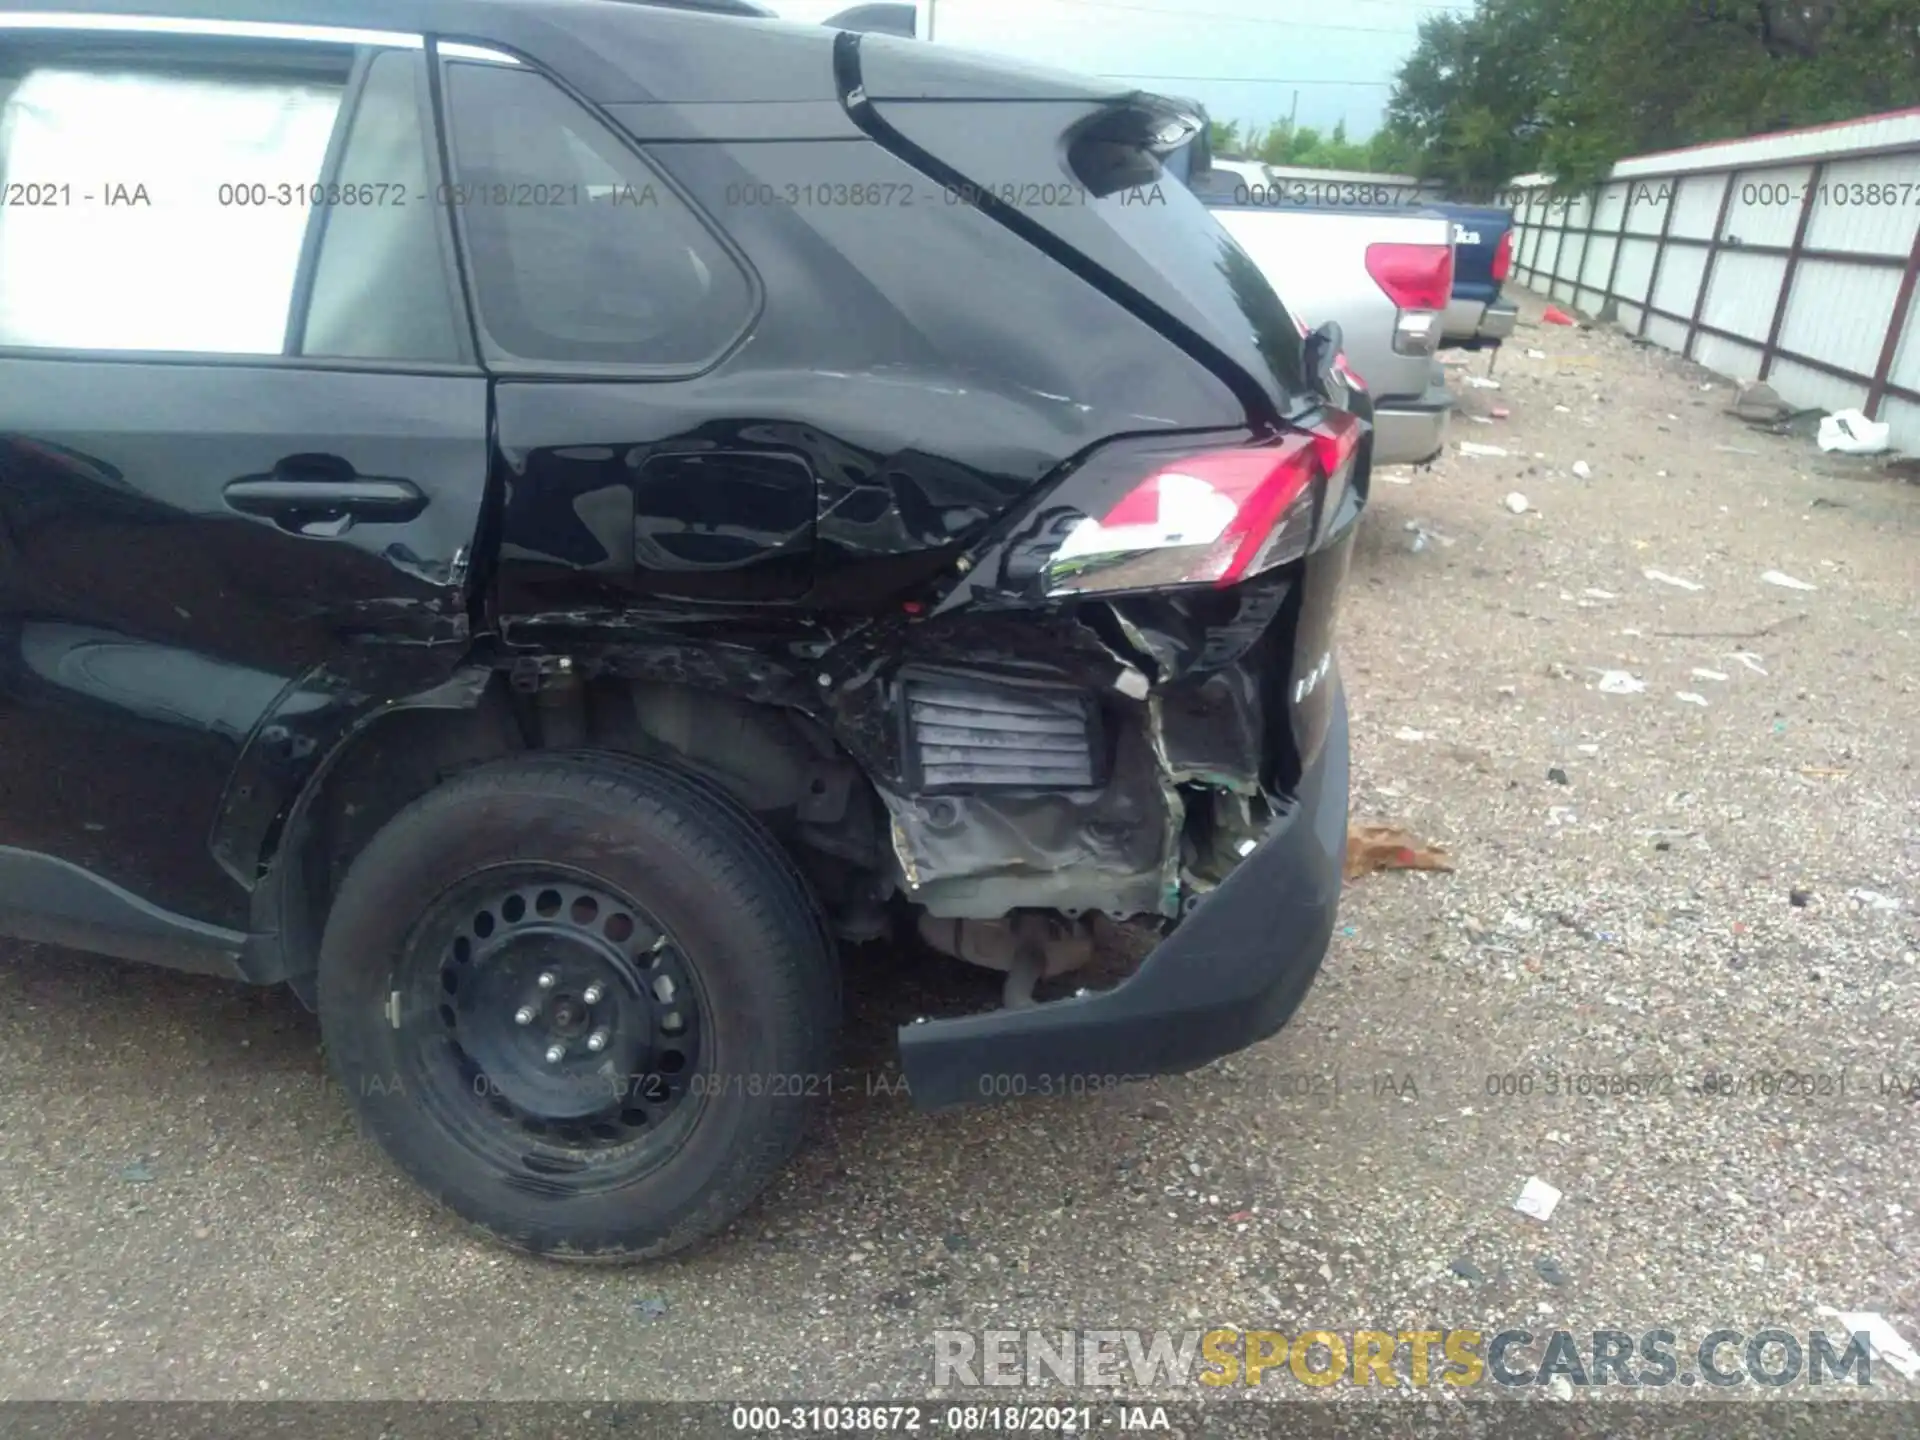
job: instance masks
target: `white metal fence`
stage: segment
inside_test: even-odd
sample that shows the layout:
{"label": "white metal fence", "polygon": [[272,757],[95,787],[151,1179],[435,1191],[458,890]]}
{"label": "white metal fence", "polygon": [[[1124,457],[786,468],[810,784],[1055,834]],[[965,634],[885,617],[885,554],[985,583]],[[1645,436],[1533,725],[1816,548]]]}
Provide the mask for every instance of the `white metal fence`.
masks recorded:
{"label": "white metal fence", "polygon": [[1592,315],[1612,310],[1633,331],[1731,377],[1768,380],[1790,404],[1829,409],[1856,408],[1890,423],[1897,448],[1920,452],[1920,123],[1919,110],[1640,157],[1617,163],[1609,180],[1578,196],[1554,196],[1549,176],[1521,177],[1509,197],[1517,224],[1515,277],[1545,295]]}

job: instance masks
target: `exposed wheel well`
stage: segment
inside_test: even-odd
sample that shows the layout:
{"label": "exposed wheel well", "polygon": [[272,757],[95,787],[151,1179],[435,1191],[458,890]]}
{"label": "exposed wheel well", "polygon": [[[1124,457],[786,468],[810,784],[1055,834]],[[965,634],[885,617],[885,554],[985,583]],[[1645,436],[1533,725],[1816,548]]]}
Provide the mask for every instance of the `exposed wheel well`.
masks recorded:
{"label": "exposed wheel well", "polygon": [[326,915],[349,866],[378,832],[408,805],[468,769],[518,752],[586,748],[666,760],[708,777],[754,811],[801,865],[823,906],[845,934],[872,930],[886,894],[884,808],[861,770],[818,724],[794,712],[684,686],[612,680],[588,680],[562,672],[532,691],[520,691],[501,674],[473,709],[399,709],[356,732],[309,786],[295,811],[275,865],[277,920],[288,975],[313,974]]}

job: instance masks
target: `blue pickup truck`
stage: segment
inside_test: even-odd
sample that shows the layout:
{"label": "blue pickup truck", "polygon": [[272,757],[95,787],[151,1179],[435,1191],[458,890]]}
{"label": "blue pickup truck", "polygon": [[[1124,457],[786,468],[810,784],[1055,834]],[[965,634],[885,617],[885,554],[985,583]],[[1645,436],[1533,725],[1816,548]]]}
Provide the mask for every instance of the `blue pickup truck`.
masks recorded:
{"label": "blue pickup truck", "polygon": [[1475,350],[1497,346],[1514,332],[1518,307],[1501,297],[1502,286],[1511,273],[1514,241],[1512,212],[1505,209],[1434,203],[1426,207],[1445,215],[1452,224],[1454,245],[1454,281],[1449,304],[1443,318],[1442,347]]}

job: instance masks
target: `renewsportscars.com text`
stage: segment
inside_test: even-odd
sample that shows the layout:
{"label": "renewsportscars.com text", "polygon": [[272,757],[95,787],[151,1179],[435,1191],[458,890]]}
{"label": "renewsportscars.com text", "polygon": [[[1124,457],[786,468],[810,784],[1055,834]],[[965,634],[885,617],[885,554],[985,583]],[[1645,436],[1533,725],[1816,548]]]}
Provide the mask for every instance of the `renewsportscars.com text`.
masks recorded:
{"label": "renewsportscars.com text", "polygon": [[1267,1329],[1023,1331],[935,1331],[932,1384],[945,1388],[1052,1386],[1154,1390],[1196,1385],[1216,1389],[1290,1385],[1380,1387],[1620,1387],[1624,1388],[1872,1385],[1872,1354],[1865,1335],[1720,1328],[1686,1339],[1669,1327],[1636,1332],[1619,1329],[1533,1331],[1525,1329],[1311,1330],[1288,1332]]}

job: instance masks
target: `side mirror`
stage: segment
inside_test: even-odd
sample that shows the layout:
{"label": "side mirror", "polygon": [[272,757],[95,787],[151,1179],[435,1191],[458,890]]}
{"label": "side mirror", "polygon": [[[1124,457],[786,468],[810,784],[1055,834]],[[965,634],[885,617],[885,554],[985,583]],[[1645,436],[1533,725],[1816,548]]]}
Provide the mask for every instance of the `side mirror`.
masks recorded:
{"label": "side mirror", "polygon": [[1211,173],[1213,161],[1211,146],[1211,126],[1203,119],[1202,126],[1192,144],[1189,162],[1189,175],[1194,178],[1203,177]]}
{"label": "side mirror", "polygon": [[1344,338],[1342,330],[1337,322],[1330,321],[1324,323],[1309,333],[1304,342],[1303,355],[1308,375],[1317,393],[1329,400],[1344,405],[1348,387],[1337,363],[1342,359]]}

